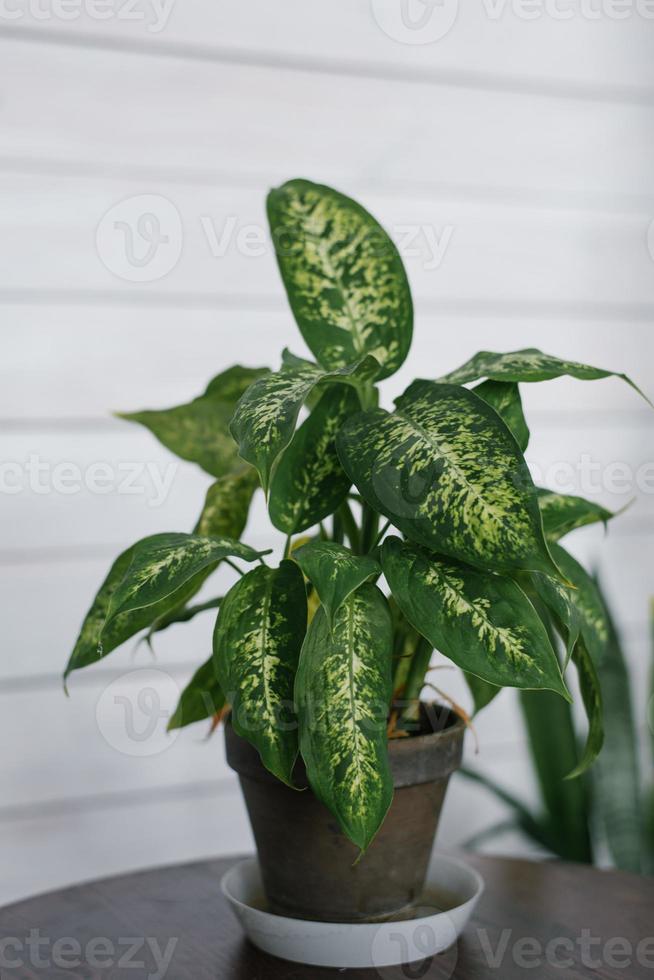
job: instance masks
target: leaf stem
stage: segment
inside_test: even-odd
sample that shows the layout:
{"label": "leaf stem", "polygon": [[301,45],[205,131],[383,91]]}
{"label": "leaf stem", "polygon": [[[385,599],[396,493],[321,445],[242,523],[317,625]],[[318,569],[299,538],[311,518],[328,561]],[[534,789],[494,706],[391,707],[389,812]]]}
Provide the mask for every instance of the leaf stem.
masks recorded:
{"label": "leaf stem", "polygon": [[425,679],[433,651],[433,647],[425,638],[421,636],[416,648],[409,670],[402,698],[404,703],[398,724],[399,728],[404,724],[414,722],[419,716],[419,700],[421,691],[425,684]]}
{"label": "leaf stem", "polygon": [[229,558],[224,558],[225,563],[235,570],[241,577],[246,573]]}
{"label": "leaf stem", "polygon": [[377,546],[390,526],[392,521],[387,520],[378,533],[374,541],[368,550],[370,554]]}
{"label": "leaf stem", "polygon": [[283,554],[283,558],[287,560],[290,556],[291,552],[292,534],[288,534],[286,538]]}
{"label": "leaf stem", "polygon": [[351,545],[353,551],[359,555],[361,552],[361,539],[359,529],[347,501],[344,501],[340,506],[337,513],[341,518],[343,526]]}

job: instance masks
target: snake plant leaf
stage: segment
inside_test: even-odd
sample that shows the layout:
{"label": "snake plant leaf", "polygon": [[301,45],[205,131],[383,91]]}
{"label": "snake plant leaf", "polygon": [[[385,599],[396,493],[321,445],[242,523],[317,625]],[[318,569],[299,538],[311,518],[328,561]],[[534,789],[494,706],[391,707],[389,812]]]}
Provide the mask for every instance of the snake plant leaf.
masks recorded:
{"label": "snake plant leaf", "polygon": [[605,656],[609,637],[609,622],[606,608],[596,583],[584,568],[560,544],[552,543],[551,547],[553,556],[567,578],[572,584],[574,588],[566,588],[567,596],[577,612],[579,619],[579,628],[587,650],[591,656],[596,667],[599,668]]}
{"label": "snake plant leaf", "polygon": [[489,570],[530,569],[561,577],[550,555],[543,534],[536,493],[527,465],[511,433],[495,411],[472,391],[458,386],[417,380],[396,402],[397,410],[393,415],[379,408],[356,414],[346,421],[337,438],[337,447],[344,467],[366,501],[408,537],[434,551]]}
{"label": "snake plant leaf", "polygon": [[522,452],[526,450],[530,437],[530,433],[525,418],[518,383],[488,380],[476,386],[473,390],[476,395],[488,403],[499,414],[514,437]]}
{"label": "snake plant leaf", "polygon": [[565,778],[569,780],[574,779],[584,774],[593,764],[601,751],[604,741],[603,704],[602,693],[598,673],[592,658],[581,637],[573,650],[572,659],[577,669],[581,694],[587,717],[589,726],[585,748],[579,764]]}
{"label": "snake plant leaf", "polygon": [[230,431],[239,448],[239,455],[258,469],[264,491],[268,493],[272,469],[278,458],[291,441],[302,404],[317,385],[344,383],[358,388],[371,382],[378,374],[379,364],[374,357],[368,355],[355,363],[338,370],[327,372],[311,363],[264,376],[251,385],[237,404],[230,426]]}
{"label": "snake plant leaf", "polygon": [[189,403],[168,409],[127,413],[117,413],[118,417],[144,425],[171,451],[181,458],[196,463],[209,474],[215,477],[223,476],[239,465],[237,449],[229,432],[229,423],[239,398],[255,380],[268,373],[268,369],[235,366],[213,378],[203,394]]}
{"label": "snake plant leaf", "polygon": [[474,674],[468,672],[464,672],[465,679],[473,699],[473,713],[475,716],[482,710],[489,705],[500,692],[502,688],[491,684]]}
{"label": "snake plant leaf", "polygon": [[227,537],[239,540],[245,528],[252,498],[259,485],[258,473],[251,467],[243,465],[239,469],[220,477],[208,488],[203,508],[193,533],[207,537]]}
{"label": "snake plant leaf", "polygon": [[388,755],[386,726],[392,691],[391,675],[392,641],[391,617],[386,601],[376,586],[366,583],[350,594],[337,611],[332,630],[322,607],[314,616],[302,648],[295,687],[300,733],[300,748],[312,790],[337,819],[345,835],[364,852],[382,824],[392,800],[393,786]]}
{"label": "snake plant leaf", "polygon": [[316,524],[334,512],[345,498],[352,483],[340,464],[335,442],[336,434],[348,416],[359,410],[360,404],[354,389],[344,385],[337,385],[325,391],[314,409],[296,432],[275,469],[271,483],[269,499],[269,515],[275,527],[287,534],[298,533]]}
{"label": "snake plant leaf", "polygon": [[222,711],[226,703],[225,697],[219,681],[213,656],[199,668],[181,694],[177,707],[168,724],[168,731],[179,729],[193,723],[212,717]]}
{"label": "snake plant leaf", "polygon": [[606,527],[607,522],[617,515],[600,505],[578,496],[562,494],[538,488],[538,500],[543,522],[544,529],[547,540],[555,541],[577,528],[602,521]]}
{"label": "snake plant leaf", "polygon": [[215,568],[220,560],[229,556],[252,562],[270,551],[258,551],[231,538],[202,537],[197,535],[173,532],[158,534],[143,539],[135,545],[130,563],[111,598],[107,618],[108,625],[115,616],[155,605],[164,600],[177,600],[177,605],[190,582],[206,578]]}
{"label": "snake plant leaf", "polygon": [[411,543],[390,536],[384,541],[381,551],[382,568],[394,598],[408,620],[436,649],[463,669],[494,685],[530,689],[549,689],[570,700],[555,653],[542,622],[524,592],[509,578],[477,570],[446,558],[433,556]]}
{"label": "snake plant leaf", "polygon": [[265,767],[286,784],[292,785],[292,773],[298,751],[298,733],[293,698],[293,689],[298,660],[307,625],[307,597],[302,573],[294,561],[284,560],[277,569],[260,566],[247,573],[232,587],[221,605],[214,632],[213,655],[221,686],[232,708],[232,723],[237,734],[251,742],[258,750]]}
{"label": "snake plant leaf", "polygon": [[643,809],[638,752],[638,743],[629,672],[618,634],[610,614],[607,610],[609,637],[604,658],[598,668],[598,672],[604,704],[604,719],[605,739],[604,746],[592,770],[594,802],[600,828],[615,864],[619,869],[644,874],[647,870],[641,835],[641,816]]}
{"label": "snake plant leaf", "polygon": [[627,375],[548,355],[534,347],[521,350],[501,353],[488,351],[480,351],[458,368],[438,379],[438,381],[463,384],[484,378],[495,381],[518,382],[538,382],[568,376],[581,380],[595,380],[611,377],[618,377],[626,382],[647,400],[643,393]]}
{"label": "snake plant leaf", "polygon": [[300,179],[290,181],[270,192],[267,202],[268,217],[280,271],[293,313],[307,345],[320,363],[329,370],[340,368],[368,353],[373,354],[382,366],[380,377],[384,378],[395,372],[406,358],[412,340],[413,308],[409,284],[397,248],[377,221],[359,204],[331,188]]}
{"label": "snake plant leaf", "polygon": [[317,592],[326,614],[329,625],[333,626],[334,618],[338,610],[347,597],[366,581],[381,574],[381,565],[372,557],[355,555],[346,548],[334,542],[315,540],[294,551],[294,558]]}
{"label": "snake plant leaf", "polygon": [[179,595],[167,597],[151,606],[134,610],[115,616],[108,622],[110,608],[112,601],[130,566],[136,549],[146,538],[132,546],[118,556],[97,593],[84,621],[64,673],[64,680],[74,671],[98,662],[126,641],[191,598],[200,589],[203,579],[199,577],[190,580]]}

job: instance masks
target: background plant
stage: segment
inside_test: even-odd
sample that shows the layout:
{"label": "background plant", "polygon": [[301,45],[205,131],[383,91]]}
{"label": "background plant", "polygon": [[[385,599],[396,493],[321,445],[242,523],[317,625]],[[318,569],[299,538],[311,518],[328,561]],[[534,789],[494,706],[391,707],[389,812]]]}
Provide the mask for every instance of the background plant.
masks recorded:
{"label": "background plant", "polygon": [[[542,712],[571,701],[564,675],[570,663],[577,669],[589,729],[583,753],[570,753],[568,779],[585,773],[600,751],[604,731],[597,636],[605,627],[583,570],[557,542],[566,530],[613,516],[593,503],[535,488],[523,455],[529,438],[518,386],[568,375],[585,381],[608,377],[611,372],[528,349],[508,353],[480,352],[451,374],[412,383],[389,411],[379,406],[379,383],[401,367],[412,339],[413,309],[408,281],[397,250],[378,223],[355,202],[329,188],[296,179],[269,193],[268,214],[280,271],[297,324],[315,361],[284,351],[279,371],[236,366],[214,378],[203,394],[187,405],[123,416],[146,426],[173,452],[200,465],[215,478],[193,532],[158,534],[139,541],[116,559],[83,624],[65,674],[101,659],[130,637],[146,629],[148,636],[217,606],[212,658],[195,673],[171,721],[172,728],[222,714],[229,705],[235,731],[255,744],[267,769],[290,786],[298,753],[303,756],[311,786],[355,844],[364,851],[381,825],[393,797],[386,740],[415,731],[418,702],[434,648],[464,670],[479,711],[506,685],[530,692]],[[256,488],[264,489],[271,522],[285,537],[280,562],[269,566],[266,555],[240,541]],[[192,601],[222,561],[240,576],[224,597]],[[565,654],[560,660],[555,637],[562,637]]]}
{"label": "background plant", "polygon": [[[598,673],[604,695],[605,746],[595,765],[583,779],[569,782],[564,779],[566,768],[577,755],[578,740],[570,705],[557,698],[521,691],[520,699],[533,761],[540,791],[541,809],[537,813],[479,770],[463,769],[463,775],[485,786],[508,808],[509,819],[485,829],[468,843],[475,846],[510,829],[518,829],[542,848],[565,859],[592,864],[608,856],[619,869],[645,874],[654,874],[654,782],[651,777],[654,754],[654,728],[650,717],[651,750],[645,775],[641,760],[632,686],[620,639],[604,595],[597,582],[587,580],[586,585],[597,610],[601,611],[603,630],[595,636]],[[654,660],[651,679],[645,694],[649,711],[654,703]],[[652,639],[654,648],[654,609],[652,615]]]}

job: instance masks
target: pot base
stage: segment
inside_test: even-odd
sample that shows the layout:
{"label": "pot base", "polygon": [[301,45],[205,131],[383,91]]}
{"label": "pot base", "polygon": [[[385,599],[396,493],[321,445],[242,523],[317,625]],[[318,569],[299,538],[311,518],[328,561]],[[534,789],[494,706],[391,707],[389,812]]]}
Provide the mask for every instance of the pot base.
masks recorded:
{"label": "pot base", "polygon": [[436,853],[431,858],[423,892],[408,916],[392,918],[383,923],[331,923],[280,916],[269,912],[257,859],[253,858],[242,861],[227,872],[221,883],[222,890],[250,941],[264,952],[294,962],[340,969],[387,967],[425,959],[444,951],[454,944],[467,924],[483,890],[483,881],[480,875],[462,860]]}

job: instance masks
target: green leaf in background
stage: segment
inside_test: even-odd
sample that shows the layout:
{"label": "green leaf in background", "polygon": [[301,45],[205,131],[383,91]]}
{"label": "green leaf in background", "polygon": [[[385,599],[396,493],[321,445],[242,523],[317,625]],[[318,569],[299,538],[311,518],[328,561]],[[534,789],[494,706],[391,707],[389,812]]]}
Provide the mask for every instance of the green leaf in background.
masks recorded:
{"label": "green leaf in background", "polygon": [[551,356],[535,348],[529,348],[516,351],[502,353],[486,351],[480,351],[461,366],[437,380],[459,384],[463,384],[483,378],[496,381],[519,382],[538,382],[558,378],[566,375],[581,380],[596,380],[614,376],[622,379],[644,397],[643,393],[626,375]]}
{"label": "green leaf in background", "polygon": [[344,385],[337,385],[326,390],[307,418],[296,432],[276,467],[270,488],[269,511],[272,522],[277,528],[287,534],[295,534],[316,524],[334,512],[345,498],[352,483],[342,468],[335,444],[336,435],[346,418],[358,410],[360,404],[354,389]]}
{"label": "green leaf in background", "polygon": [[316,590],[326,614],[330,627],[338,610],[347,597],[368,579],[381,573],[381,565],[372,557],[355,555],[345,547],[329,541],[313,541],[296,550],[292,555]]}
{"label": "green leaf in background", "polygon": [[605,654],[609,637],[609,626],[606,609],[596,583],[584,568],[560,544],[550,543],[552,555],[568,580],[573,584],[574,588],[566,588],[567,596],[578,613],[580,630],[586,647],[592,658],[596,668],[600,666]]}
{"label": "green leaf in background", "polygon": [[312,789],[338,820],[343,832],[364,852],[382,824],[392,800],[393,786],[388,757],[386,726],[392,691],[391,678],[392,634],[390,613],[385,598],[374,585],[364,584],[348,596],[337,612],[331,631],[323,608],[318,610],[311,623],[302,649],[295,687],[300,727],[300,748]]}
{"label": "green leaf in background", "polygon": [[175,730],[196,722],[210,718],[219,713],[225,706],[225,697],[219,681],[213,656],[198,669],[187,686],[182,693],[176,709],[168,725],[168,731]]}
{"label": "green leaf in background", "polygon": [[408,537],[433,550],[489,570],[530,569],[560,577],[544,539],[535,489],[526,462],[505,424],[487,403],[466,388],[417,380],[397,401],[397,410],[392,415],[381,409],[358,413],[347,420],[336,441],[343,466],[367,502],[386,517]]}
{"label": "green leaf in background", "polygon": [[258,475],[252,467],[242,465],[240,469],[220,477],[208,488],[203,509],[194,530],[195,534],[207,537],[227,537],[239,540],[245,528],[252,498],[259,485]]}
{"label": "green leaf in background", "polygon": [[598,504],[577,496],[561,494],[551,491],[538,488],[538,500],[543,522],[545,534],[548,539],[555,541],[577,528],[599,522],[606,524],[615,514]]}
{"label": "green leaf in background", "polygon": [[144,425],[171,451],[183,459],[196,463],[212,476],[219,477],[228,473],[239,464],[237,449],[229,431],[229,423],[237,403],[244,392],[255,380],[270,372],[265,368],[249,368],[235,366],[213,378],[204,394],[189,403],[168,409],[127,413],[117,413],[118,417]]}
{"label": "green leaf in background", "polygon": [[230,538],[209,538],[183,533],[162,533],[143,539],[134,546],[131,562],[111,598],[107,619],[108,625],[117,614],[155,605],[166,599],[175,599],[179,605],[181,595],[190,582],[203,581],[221,559],[229,556],[252,562],[270,551],[258,551]]}
{"label": "green leaf in background", "polygon": [[484,708],[489,705],[500,692],[502,688],[491,684],[474,674],[464,671],[464,676],[469,689],[473,698],[473,714],[476,715]]}
{"label": "green leaf in background", "polygon": [[511,579],[479,571],[444,558],[431,556],[414,545],[392,537],[385,540],[381,550],[382,568],[394,598],[411,624],[440,652],[463,669],[494,685],[531,689],[549,689],[569,699],[555,652],[536,612],[524,593]]}
{"label": "green leaf in background", "polygon": [[395,372],[406,358],[412,340],[413,314],[411,294],[402,262],[396,247],[378,222],[356,202],[330,188],[303,180],[293,180],[269,193],[267,204],[268,216],[280,271],[295,318],[307,344],[318,361],[329,370],[340,368],[370,352],[382,366],[380,377],[384,378]]}
{"label": "green leaf in background", "polygon": [[264,492],[268,492],[272,469],[279,456],[291,441],[302,404],[318,384],[346,383],[356,388],[367,385],[379,372],[379,365],[373,356],[367,356],[356,363],[337,371],[327,372],[309,363],[304,366],[269,374],[255,382],[245,393],[237,405],[229,428],[239,448],[239,455],[259,471]]}
{"label": "green leaf in background", "polygon": [[500,416],[513,435],[522,452],[526,450],[530,437],[530,433],[524,415],[518,384],[513,382],[505,382],[488,380],[477,385],[473,390],[476,395],[488,403]]}
{"label": "green leaf in background", "polygon": [[609,636],[604,656],[597,668],[604,702],[604,724],[605,734],[604,747],[592,769],[594,803],[599,827],[617,867],[623,870],[642,873],[647,870],[641,823],[642,805],[637,732],[633,709],[629,672],[615,625],[607,609]]}
{"label": "green leaf in background", "polygon": [[570,780],[565,778],[579,762],[579,751],[571,706],[559,697],[546,691],[540,692],[522,691],[520,695],[520,702],[529,738],[529,747],[537,775],[541,796],[547,815],[543,822],[551,830],[551,839],[547,842],[550,849],[565,860],[592,863],[593,857],[589,828],[590,802],[586,781],[582,779]]}
{"label": "green leaf in background", "polygon": [[604,740],[603,713],[603,706],[602,695],[599,678],[593,660],[581,638],[577,643],[571,657],[578,671],[580,688],[589,726],[586,744],[582,758],[576,767],[567,775],[566,779],[574,779],[586,772],[592,765],[601,751]]}
{"label": "green leaf in background", "polygon": [[213,642],[214,660],[222,688],[232,708],[232,723],[236,733],[251,742],[257,749],[266,768],[288,785],[292,785],[292,773],[298,750],[298,736],[293,701],[293,688],[299,654],[306,631],[307,615],[306,591],[301,571],[294,561],[283,561],[277,570],[262,565],[249,572],[234,585],[223,601],[216,623]]}

